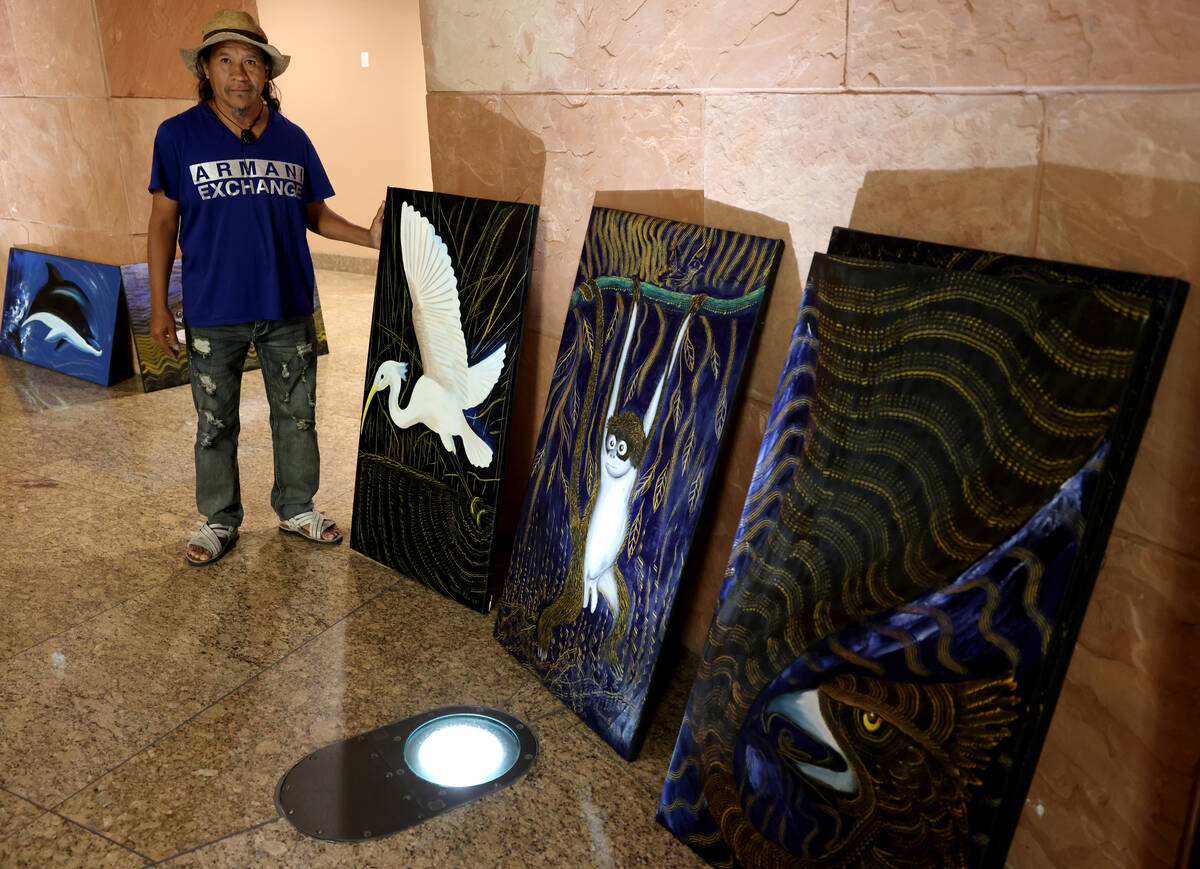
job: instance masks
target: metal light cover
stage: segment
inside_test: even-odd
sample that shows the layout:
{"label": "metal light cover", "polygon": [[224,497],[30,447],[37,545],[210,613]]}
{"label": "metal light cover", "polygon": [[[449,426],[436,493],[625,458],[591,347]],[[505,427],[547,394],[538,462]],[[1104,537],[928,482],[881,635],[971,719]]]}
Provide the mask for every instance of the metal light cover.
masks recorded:
{"label": "metal light cover", "polygon": [[[324,747],[303,758],[284,774],[276,787],[275,801],[280,814],[302,833],[325,840],[350,842],[381,838],[511,785],[531,767],[537,755],[537,738],[529,726],[504,711],[476,706],[455,706],[430,710]],[[484,744],[489,751],[472,763],[463,763],[472,744]],[[449,764],[438,743],[450,744]]]}

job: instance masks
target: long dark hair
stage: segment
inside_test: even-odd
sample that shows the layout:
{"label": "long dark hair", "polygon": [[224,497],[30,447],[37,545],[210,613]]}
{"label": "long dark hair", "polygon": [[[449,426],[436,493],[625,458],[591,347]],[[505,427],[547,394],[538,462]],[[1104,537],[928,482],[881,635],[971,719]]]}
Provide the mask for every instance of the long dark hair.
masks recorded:
{"label": "long dark hair", "polygon": [[[272,58],[260,49],[267,72],[267,78],[261,94],[262,98],[272,112],[279,112],[281,103],[281,97],[272,77]],[[203,65],[208,59],[214,46],[208,46],[199,52],[196,59],[196,71],[199,79],[197,87],[199,101],[204,102],[214,98],[214,94],[211,82],[205,74]]]}

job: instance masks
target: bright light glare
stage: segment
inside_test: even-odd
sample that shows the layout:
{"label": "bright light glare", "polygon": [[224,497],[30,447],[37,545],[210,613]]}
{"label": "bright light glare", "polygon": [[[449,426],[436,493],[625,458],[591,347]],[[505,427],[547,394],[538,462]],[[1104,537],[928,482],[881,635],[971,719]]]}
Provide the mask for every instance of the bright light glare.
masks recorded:
{"label": "bright light glare", "polygon": [[466,787],[488,782],[505,773],[515,762],[517,749],[515,735],[498,722],[472,716],[450,716],[419,728],[410,739],[406,752],[406,758],[416,773],[427,780],[446,787]]}

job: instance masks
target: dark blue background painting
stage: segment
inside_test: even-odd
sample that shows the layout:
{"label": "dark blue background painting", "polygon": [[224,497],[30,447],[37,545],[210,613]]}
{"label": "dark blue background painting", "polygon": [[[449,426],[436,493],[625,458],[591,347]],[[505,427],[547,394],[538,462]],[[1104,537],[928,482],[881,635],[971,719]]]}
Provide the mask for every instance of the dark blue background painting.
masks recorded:
{"label": "dark blue background painting", "polygon": [[[722,440],[729,428],[743,366],[778,262],[781,242],[605,209],[594,209],[563,333],[505,591],[497,616],[496,637],[621,754],[630,758],[639,744],[646,698],[678,586]],[[672,349],[695,297],[705,297],[687,325],[678,354],[665,378],[661,403],[650,432],[631,501],[627,531],[615,565],[629,592],[631,620],[611,659],[605,651],[618,627],[603,599],[593,611],[577,608],[565,622],[553,625],[546,648],[539,643],[539,618],[566,594],[573,551],[583,546],[583,535],[571,536],[571,485],[575,487],[578,515],[583,515],[597,471],[609,392],[613,384],[637,291],[638,319],[613,415],[628,411],[642,418],[671,359]]]}
{"label": "dark blue background painting", "polygon": [[[10,252],[2,323],[0,323],[0,353],[103,385],[110,383],[115,326],[120,295],[121,277],[119,267],[12,248]],[[46,340],[51,328],[41,321],[28,322],[39,291],[51,283],[47,263],[57,270],[62,282],[72,284],[81,291],[87,303],[79,308],[78,333],[83,335],[86,322],[86,343],[99,351],[98,355],[83,351],[65,339]]]}
{"label": "dark blue background painting", "polygon": [[[1003,862],[1080,623],[1187,286],[1176,281],[838,230],[830,246],[831,252],[881,261],[859,264],[876,273],[886,269],[884,262],[912,263],[1074,288],[1077,294],[1119,292],[1138,299],[1148,313],[1120,408],[1094,452],[1046,498],[1017,530],[947,582],[842,627],[807,646],[799,656],[779,663],[734,721],[734,735],[718,755],[706,749],[692,719],[712,682],[697,681],[660,799],[657,820],[715,865],[774,865],[777,859],[799,866],[858,866],[862,855],[840,850],[852,821],[836,811],[828,796],[794,767],[795,746],[815,758],[813,742],[784,715],[772,713],[778,699],[813,690],[844,674],[912,685],[962,685],[974,680],[1010,678],[1015,687],[1004,735],[981,768],[969,770],[965,811],[971,837],[958,866],[999,867]],[[816,292],[810,276],[727,569],[704,661],[715,670],[739,671],[741,659],[713,644],[718,623],[733,624],[739,610],[738,593],[753,564],[761,563],[784,500],[804,460],[819,375],[817,361],[821,337],[815,310]],[[726,762],[751,833],[732,846],[710,808],[705,791],[714,770]],[[738,636],[743,648],[763,648],[776,641],[770,634]],[[742,605],[759,613],[779,602],[742,597]],[[930,854],[927,865],[950,865]]]}

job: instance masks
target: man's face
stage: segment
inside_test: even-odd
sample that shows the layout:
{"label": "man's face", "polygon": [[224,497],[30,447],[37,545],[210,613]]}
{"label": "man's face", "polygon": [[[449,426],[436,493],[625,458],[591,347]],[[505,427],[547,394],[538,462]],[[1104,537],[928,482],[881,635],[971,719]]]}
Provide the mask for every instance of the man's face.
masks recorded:
{"label": "man's face", "polygon": [[267,79],[267,69],[264,55],[260,49],[240,41],[225,41],[214,46],[203,66],[213,86],[214,96],[220,107],[229,114],[241,114],[258,108],[263,87]]}

